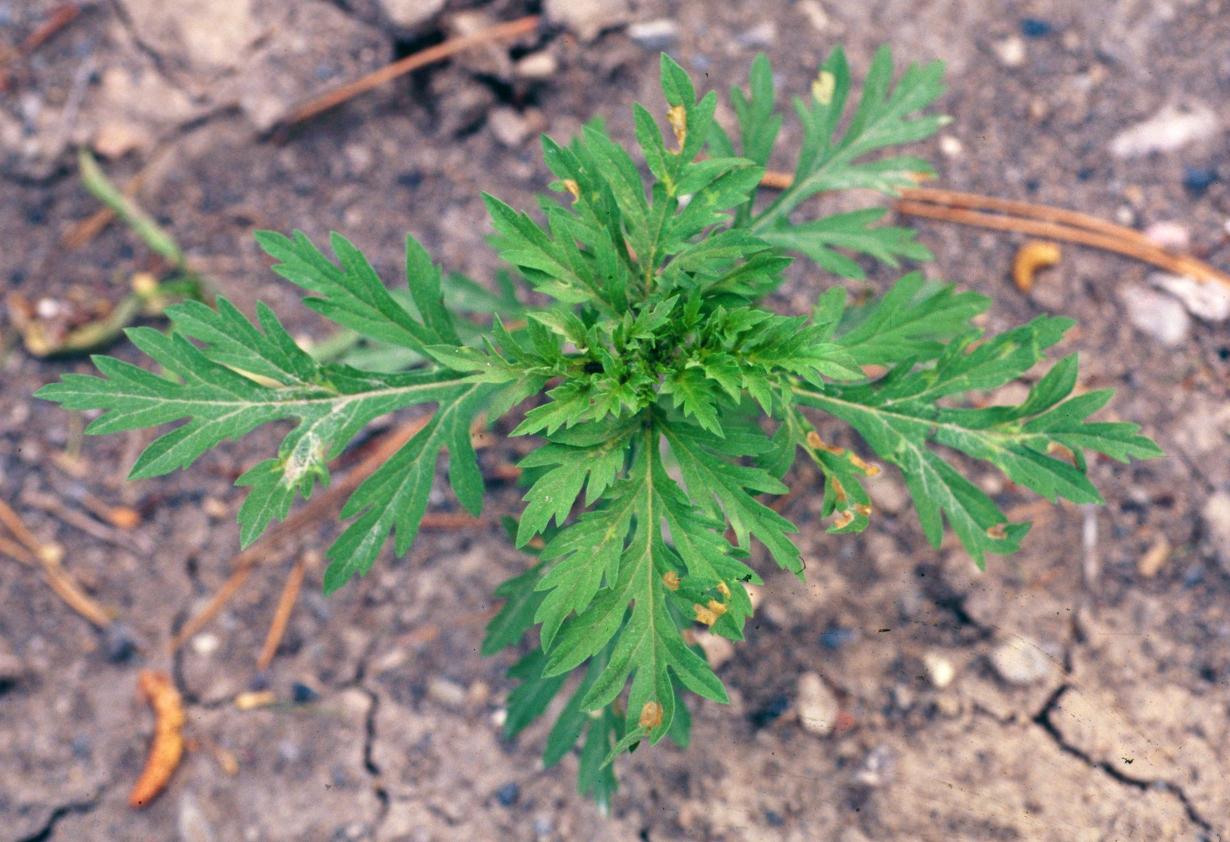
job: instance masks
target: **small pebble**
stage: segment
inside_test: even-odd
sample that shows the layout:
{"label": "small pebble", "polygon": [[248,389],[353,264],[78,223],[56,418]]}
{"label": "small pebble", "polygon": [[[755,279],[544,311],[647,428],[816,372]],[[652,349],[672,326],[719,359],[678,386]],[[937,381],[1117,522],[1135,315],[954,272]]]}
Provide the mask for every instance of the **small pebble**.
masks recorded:
{"label": "small pebble", "polygon": [[446,707],[458,709],[465,707],[467,700],[467,690],[459,684],[448,679],[436,676],[429,680],[427,691],[428,697]]}
{"label": "small pebble", "polygon": [[939,653],[933,652],[928,652],[923,655],[923,660],[931,685],[938,689],[943,689],[950,685],[955,677],[956,671],[951,661]]}
{"label": "small pebble", "polygon": [[631,15],[631,8],[627,0],[544,0],[543,11],[548,19],[564,26],[575,33],[583,43],[592,42],[604,31],[625,23]]}
{"label": "small pebble", "polygon": [[379,0],[379,4],[385,14],[392,23],[404,29],[413,29],[427,23],[444,8],[446,4],[445,0]]}
{"label": "small pebble", "polygon": [[861,767],[855,777],[856,782],[873,789],[882,786],[890,780],[895,758],[892,749],[886,745],[882,744],[872,749],[865,758]]}
{"label": "small pebble", "polygon": [[1144,236],[1157,245],[1171,250],[1184,251],[1190,247],[1191,241],[1191,235],[1189,229],[1180,222],[1164,220],[1152,223],[1145,228],[1143,232]]}
{"label": "small pebble", "polygon": [[939,147],[940,151],[945,157],[952,158],[959,157],[963,151],[963,145],[959,139],[951,135],[944,134],[939,139]]}
{"label": "small pebble", "polygon": [[520,59],[514,66],[514,75],[519,78],[531,80],[541,80],[553,77],[558,72],[558,62],[551,52],[544,50],[529,54]]}
{"label": "small pebble", "polygon": [[1054,30],[1053,24],[1043,19],[1035,18],[1023,18],[1020,22],[1020,28],[1021,34],[1027,38],[1043,38],[1051,34]]}
{"label": "small pebble", "polygon": [[1201,514],[1206,541],[1225,571],[1230,572],[1230,493],[1219,491],[1208,498],[1201,510]]}
{"label": "small pebble", "polygon": [[501,806],[508,807],[515,805],[519,799],[520,793],[518,784],[514,782],[510,782],[501,786],[496,793],[496,799]]}
{"label": "small pebble", "polygon": [[1111,140],[1110,151],[1115,157],[1122,158],[1140,157],[1155,152],[1165,152],[1174,151],[1191,143],[1209,139],[1219,133],[1221,125],[1217,115],[1210,107],[1200,104],[1184,110],[1168,104],[1151,117],[1121,131]]}
{"label": "small pebble", "polygon": [[819,639],[822,646],[831,651],[836,651],[843,648],[854,640],[856,636],[856,632],[852,629],[838,626],[830,626],[822,632]]}
{"label": "small pebble", "polygon": [[489,128],[497,141],[505,147],[516,147],[524,143],[530,133],[529,126],[521,114],[511,107],[501,106],[491,111],[487,120]]}
{"label": "small pebble", "polygon": [[993,650],[990,656],[991,663],[999,677],[1011,685],[1026,686],[1038,683],[1050,675],[1054,666],[1053,662],[1037,643],[1018,636],[1004,641]]}
{"label": "small pebble", "polygon": [[1138,329],[1166,347],[1175,347],[1183,344],[1187,339],[1190,329],[1190,318],[1184,306],[1176,299],[1163,293],[1141,286],[1120,287],[1119,295],[1126,308],[1129,321]]}
{"label": "small pebble", "polygon": [[466,692],[466,704],[471,707],[481,707],[487,704],[491,696],[491,688],[487,683],[481,680],[477,680],[469,685]]}
{"label": "small pebble", "polygon": [[103,649],[106,659],[112,663],[124,663],[130,660],[136,653],[137,647],[132,631],[127,625],[121,622],[112,622],[103,630]]}
{"label": "small pebble", "polygon": [[1004,66],[1010,68],[1020,67],[1026,61],[1026,46],[1023,38],[1013,35],[996,42],[993,46],[994,52]]}
{"label": "small pebble", "polygon": [[679,32],[678,25],[674,20],[667,18],[632,23],[627,30],[629,38],[640,47],[647,50],[664,50],[674,46],[678,42]]}
{"label": "small pebble", "polygon": [[219,649],[221,642],[217,635],[210,633],[203,633],[195,635],[191,638],[190,645],[195,653],[202,656],[209,656]]}
{"label": "small pebble", "polygon": [[1183,186],[1189,191],[1196,195],[1201,195],[1219,178],[1215,169],[1201,167],[1184,167]]}
{"label": "small pebble", "polygon": [[1211,323],[1220,323],[1230,318],[1230,290],[1218,283],[1210,281],[1200,282],[1188,277],[1161,273],[1152,273],[1149,277],[1150,284],[1169,293],[1180,301],[1189,313],[1204,321]]}
{"label": "small pebble", "polygon": [[784,694],[780,694],[770,699],[768,703],[749,714],[749,718],[754,728],[763,728],[782,716],[790,707],[790,698]]}
{"label": "small pebble", "polygon": [[309,685],[301,682],[294,682],[291,689],[292,701],[297,704],[307,704],[319,701],[321,697],[318,691]]}
{"label": "small pebble", "polygon": [[813,28],[818,32],[824,33],[829,27],[831,22],[825,10],[818,0],[802,0],[798,4],[799,11],[806,17]]}
{"label": "small pebble", "polygon": [[1166,537],[1162,534],[1138,560],[1137,568],[1139,575],[1144,578],[1152,578],[1158,574],[1165,565],[1171,554],[1171,546]]}
{"label": "small pebble", "polygon": [[807,732],[822,737],[832,733],[840,708],[837,697],[816,672],[808,672],[801,675],[797,683],[795,705],[801,727]]}

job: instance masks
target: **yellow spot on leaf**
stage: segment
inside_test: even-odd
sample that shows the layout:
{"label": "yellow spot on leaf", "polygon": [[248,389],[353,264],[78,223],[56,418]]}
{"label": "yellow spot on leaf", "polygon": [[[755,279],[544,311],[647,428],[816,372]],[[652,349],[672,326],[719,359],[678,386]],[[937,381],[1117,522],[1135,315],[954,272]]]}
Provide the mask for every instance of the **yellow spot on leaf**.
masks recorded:
{"label": "yellow spot on leaf", "polygon": [[680,586],[680,578],[675,571],[668,571],[662,575],[663,584],[671,591],[676,591]]}
{"label": "yellow spot on leaf", "polygon": [[835,77],[833,73],[827,70],[821,72],[813,82],[811,88],[812,95],[818,104],[825,106],[831,104],[835,89]]}
{"label": "yellow spot on leaf", "polygon": [[725,581],[719,581],[718,585],[716,586],[718,591],[722,594],[724,598],[728,600],[731,598],[732,594],[730,587]]}
{"label": "yellow spot on leaf", "polygon": [[828,444],[814,431],[809,431],[806,437],[807,444],[814,449],[823,451],[837,455],[842,455],[846,452],[844,448]]}
{"label": "yellow spot on leaf", "polygon": [[572,179],[564,179],[562,183],[567,192],[573,197],[574,202],[580,199],[581,195],[580,187],[576,181]]}
{"label": "yellow spot on leaf", "polygon": [[989,527],[986,531],[986,535],[993,540],[1003,540],[1006,536],[1006,523],[1000,523]]}
{"label": "yellow spot on leaf", "polygon": [[871,506],[867,504],[860,503],[853,505],[853,508],[856,513],[865,517],[870,517],[873,511]]}
{"label": "yellow spot on leaf", "polygon": [[857,468],[869,476],[876,476],[880,471],[879,466],[867,462],[854,453],[849,453],[849,461]]}
{"label": "yellow spot on leaf", "polygon": [[663,707],[657,702],[652,700],[645,703],[641,710],[638,722],[639,726],[647,731],[652,731],[661,726],[663,719]]}
{"label": "yellow spot on leaf", "polygon": [[834,522],[834,526],[839,529],[847,527],[854,521],[855,517],[854,513],[848,510],[842,510],[837,513]]}
{"label": "yellow spot on leaf", "polygon": [[671,107],[667,113],[667,119],[673,131],[678,144],[679,150],[681,151],[685,143],[687,136],[687,110],[682,104]]}
{"label": "yellow spot on leaf", "polygon": [[711,627],[718,619],[718,615],[713,612],[710,608],[697,604],[693,604],[693,608],[697,621]]}

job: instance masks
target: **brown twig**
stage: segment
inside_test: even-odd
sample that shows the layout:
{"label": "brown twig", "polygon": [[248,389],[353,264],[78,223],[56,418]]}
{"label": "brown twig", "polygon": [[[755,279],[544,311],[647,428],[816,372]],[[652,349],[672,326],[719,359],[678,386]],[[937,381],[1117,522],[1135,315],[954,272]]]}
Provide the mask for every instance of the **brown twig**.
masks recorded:
{"label": "brown twig", "polygon": [[22,56],[27,57],[57,34],[80,15],[81,9],[77,3],[66,3],[54,9],[45,21],[41,24],[24,39],[19,49]]}
{"label": "brown twig", "polygon": [[262,671],[268,669],[282,640],[303,582],[306,570],[306,559],[301,554],[292,567],[278,601],[269,630],[257,660],[257,670]]}
{"label": "brown twig", "polygon": [[22,519],[4,500],[0,498],[0,524],[7,528],[13,537],[33,553],[35,557],[39,557],[45,549],[41,543],[26,526]]}
{"label": "brown twig", "polygon": [[206,605],[198,613],[188,620],[172,638],[168,646],[169,653],[173,654],[188,640],[215,618],[222,609],[239,590],[250,576],[255,568],[251,565],[235,569]]}
{"label": "brown twig", "polygon": [[1200,282],[1214,280],[1230,288],[1230,276],[1192,257],[1174,254],[1154,245],[1147,245],[1135,239],[1127,239],[1051,222],[992,214],[916,201],[902,200],[896,203],[895,208],[903,214],[998,230],[1017,232],[1089,246],[1131,257],[1176,275],[1188,276]]}
{"label": "brown twig", "polygon": [[102,606],[87,595],[77,582],[61,565],[61,548],[42,544],[25,525],[19,515],[4,501],[0,499],[0,521],[16,539],[16,543],[5,541],[0,546],[0,550],[26,566],[40,566],[44,580],[56,595],[83,618],[100,629],[108,626],[114,618],[115,612]]}
{"label": "brown twig", "polygon": [[[904,214],[997,230],[1017,232],[1084,245],[1128,256],[1175,274],[1187,276],[1201,282],[1216,281],[1230,288],[1230,275],[1192,256],[1171,251],[1161,247],[1136,230],[1072,210],[996,197],[929,187],[914,187],[901,190],[901,199],[894,205],[897,211]],[[794,180],[788,172],[768,171],[761,180],[762,186],[772,189],[786,189]]]}
{"label": "brown twig", "polygon": [[278,122],[278,128],[284,130],[333,108],[357,96],[416,69],[445,59],[460,52],[488,42],[512,38],[534,31],[540,23],[539,15],[531,15],[511,21],[495,25],[469,35],[453,38],[405,57],[349,83],[344,84],[311,98],[294,108]]}
{"label": "brown twig", "polygon": [[351,469],[344,478],[311,500],[281,523],[271,529],[263,540],[234,556],[230,563],[233,572],[205,606],[195,615],[189,619],[170,641],[169,649],[172,654],[217,616],[229,601],[244,585],[254,569],[275,556],[286,543],[323,518],[331,510],[340,506],[342,498],[349,495],[368,476],[428,423],[430,417],[415,419],[404,424],[380,439],[372,448],[370,453]]}

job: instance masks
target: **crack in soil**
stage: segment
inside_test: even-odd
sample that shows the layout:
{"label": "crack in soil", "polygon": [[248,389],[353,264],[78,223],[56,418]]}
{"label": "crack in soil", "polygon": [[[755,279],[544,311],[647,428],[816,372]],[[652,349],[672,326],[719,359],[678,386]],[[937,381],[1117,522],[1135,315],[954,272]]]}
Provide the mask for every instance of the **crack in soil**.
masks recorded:
{"label": "crack in soil", "polygon": [[1032,721],[1048,734],[1062,752],[1078,759],[1088,766],[1099,770],[1120,784],[1140,790],[1162,790],[1171,794],[1180,802],[1189,820],[1200,828],[1202,842],[1212,842],[1219,838],[1213,829],[1211,822],[1200,814],[1183,789],[1175,783],[1166,780],[1138,778],[1127,774],[1109,761],[1095,759],[1092,755],[1066,740],[1060,730],[1051,720],[1051,716],[1063,695],[1074,687],[1065,681],[1050,695]]}
{"label": "crack in soil", "polygon": [[382,782],[380,766],[373,759],[377,731],[376,722],[380,703],[379,694],[365,683],[369,663],[375,651],[379,635],[373,634],[359,657],[352,680],[343,684],[338,688],[354,687],[366,695],[370,702],[364,721],[364,740],[362,752],[363,767],[371,780],[373,791],[380,805],[372,832],[378,831],[389,815],[391,796]]}
{"label": "crack in soil", "polygon": [[360,684],[359,689],[368,696],[370,703],[365,720],[365,729],[363,751],[363,766],[371,779],[374,793],[380,805],[375,827],[377,830],[388,816],[390,804],[390,795],[381,780],[381,769],[373,760],[374,745],[377,738],[376,719],[379,707],[379,697],[375,692]]}
{"label": "crack in soil", "polygon": [[19,842],[44,842],[51,839],[57,825],[60,820],[71,814],[85,814],[93,811],[102,802],[103,790],[100,791],[87,800],[68,803],[54,808],[50,814],[44,826],[34,833],[23,837],[19,837]]}

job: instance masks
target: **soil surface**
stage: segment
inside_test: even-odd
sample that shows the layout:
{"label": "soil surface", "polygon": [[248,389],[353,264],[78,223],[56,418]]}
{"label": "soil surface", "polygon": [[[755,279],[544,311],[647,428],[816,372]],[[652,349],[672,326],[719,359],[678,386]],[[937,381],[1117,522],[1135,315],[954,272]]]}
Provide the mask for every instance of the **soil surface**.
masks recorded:
{"label": "soil surface", "polygon": [[[423,533],[407,559],[384,558],[369,576],[324,599],[317,553],[337,530],[328,517],[262,566],[218,619],[170,658],[169,638],[225,581],[237,545],[235,476],[273,450],[270,430],[210,454],[184,474],[132,484],[123,478],[147,435],[82,438],[82,419],[29,397],[37,387],[89,362],[30,356],[15,329],[16,294],[53,323],[84,319],[122,298],[134,274],[157,264],[130,231],[114,223],[77,251],[60,244],[64,231],[99,208],[76,176],[74,146],[93,145],[118,184],[144,171],[137,195],[224,294],[250,313],[258,299],[271,303],[296,333],[321,339],[329,332],[255,249],[252,228],[348,233],[389,280],[399,277],[403,232],[412,230],[445,267],[484,280],[494,275],[481,189],[526,208],[548,179],[534,136],[568,137],[594,114],[628,140],[633,98],[660,111],[655,52],[664,45],[706,85],[725,92],[760,49],[771,55],[783,90],[806,93],[819,59],[840,40],[860,76],[877,44],[891,42],[899,59],[947,61],[951,126],[919,151],[936,161],[943,186],[1064,205],[1144,228],[1162,223],[1215,263],[1230,264],[1230,6],[1221,0],[820,2],[554,2],[565,24],[415,72],[277,138],[268,130],[301,96],[352,78],[458,31],[540,10],[534,2],[457,3],[107,0],[83,3],[80,16],[24,57],[7,50],[0,108],[0,284],[9,298],[0,318],[0,488],[40,541],[63,547],[65,567],[122,621],[103,635],[67,608],[32,569],[0,557],[0,838],[35,840],[821,840],[1206,840],[1230,838],[1230,344],[1227,323],[1194,318],[1165,295],[1130,313],[1128,289],[1149,293],[1149,266],[1075,247],[1024,296],[1007,279],[1015,238],[935,223],[919,226],[937,261],[924,269],[995,297],[986,326],[996,331],[1046,312],[1079,319],[1060,350],[1082,354],[1081,388],[1116,387],[1107,416],[1140,421],[1169,456],[1128,467],[1101,460],[1091,468],[1105,507],[1046,506],[983,470],[973,476],[1007,508],[1030,512],[1037,522],[1021,553],[978,572],[958,546],[928,547],[895,475],[876,480],[877,518],[862,537],[824,535],[813,475],[803,470],[788,515],[801,523],[808,582],[769,571],[747,639],[720,668],[731,705],[695,704],[692,748],[653,747],[618,761],[622,787],[607,818],[574,792],[575,758],[542,770],[543,724],[508,743],[499,728],[512,653],[485,660],[477,654],[495,585],[527,564],[506,542],[494,516],[517,509],[517,488],[495,479],[485,527]],[[163,795],[142,812],[126,805],[155,726],[135,687],[140,668],[169,670],[185,697],[191,749]],[[258,675],[255,662],[288,570],[304,556],[309,578],[272,667]],[[16,48],[58,9],[58,0],[0,0],[0,43]],[[803,307],[829,279],[800,269],[781,303]],[[1136,136],[1159,150],[1117,156],[1111,141],[1145,122]],[[131,530],[98,519],[99,502],[140,513]],[[268,688],[277,704],[241,711],[237,694]],[[516,457],[499,435],[482,457],[489,469]],[[788,120],[778,148],[792,149],[800,134]],[[874,268],[868,286],[882,290],[894,275]],[[138,359],[122,341],[110,353]]]}

